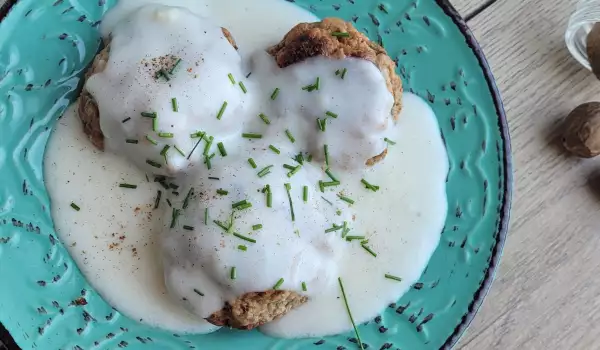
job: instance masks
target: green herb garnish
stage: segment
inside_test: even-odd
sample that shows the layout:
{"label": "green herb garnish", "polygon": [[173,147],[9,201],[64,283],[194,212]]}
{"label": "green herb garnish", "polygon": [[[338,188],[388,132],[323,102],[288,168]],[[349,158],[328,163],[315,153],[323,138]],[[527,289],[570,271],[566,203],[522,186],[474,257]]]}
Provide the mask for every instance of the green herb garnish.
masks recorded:
{"label": "green herb garnish", "polygon": [[124,119],[123,118],[122,123],[125,123],[131,120],[131,119],[132,118],[128,117]]}
{"label": "green herb garnish", "polygon": [[293,170],[297,168],[288,164],[283,164],[283,168],[290,170]]}
{"label": "green herb garnish", "polygon": [[226,232],[230,231],[229,230],[229,227],[227,226],[222,222],[217,220],[213,220],[213,224],[214,223],[221,228]]}
{"label": "green herb garnish", "polygon": [[257,166],[255,162],[251,157],[250,159],[249,157],[248,162],[254,170],[255,168],[256,170]]}
{"label": "green herb garnish", "polygon": [[329,167],[329,157],[328,146],[326,143],[324,146],[324,150],[325,162],[326,166]]}
{"label": "green herb garnish", "polygon": [[228,101],[224,101],[219,111],[218,110],[217,119],[220,121],[224,113],[228,103],[226,102]]}
{"label": "green herb garnish", "polygon": [[329,168],[325,170],[325,173],[329,176],[332,181],[337,181],[339,182],[338,178],[330,172],[330,169]]}
{"label": "green herb garnish", "polygon": [[329,116],[333,118],[337,118],[338,116],[339,115],[332,112],[328,111],[325,113],[328,117]]}
{"label": "green herb garnish", "polygon": [[237,248],[242,251],[247,251],[247,247],[244,245],[238,245]]}
{"label": "green herb garnish", "polygon": [[204,215],[204,221],[205,225],[208,225],[209,215],[209,208],[207,208],[209,207],[205,208]]}
{"label": "green herb garnish", "polygon": [[306,202],[308,201],[308,186],[303,186],[303,201]]}
{"label": "green herb garnish", "polygon": [[172,75],[179,66],[182,60],[179,57],[169,71],[169,75],[170,74]]}
{"label": "green herb garnish", "polygon": [[182,207],[183,209],[187,209],[188,205],[189,207],[189,202],[194,191],[194,190],[193,186],[188,192],[184,200]]}
{"label": "green herb garnish", "polygon": [[321,196],[322,199],[330,205],[334,206],[333,205],[333,203],[327,199],[325,197]]}
{"label": "green herb garnish", "polygon": [[261,113],[260,112],[259,116],[264,123],[268,125],[270,125],[270,121],[268,117],[265,114]]}
{"label": "green herb garnish", "polygon": [[157,193],[157,194],[154,205],[154,209],[158,209],[162,195],[162,191],[158,190]]}
{"label": "green herb garnish", "polygon": [[235,280],[237,275],[236,274],[236,268],[234,265],[232,268],[231,266],[230,275],[230,279]]}
{"label": "green herb garnish", "polygon": [[340,288],[343,298],[346,309],[352,325],[354,329],[356,336],[357,340],[361,350],[365,350],[364,349],[360,335],[358,329],[352,316],[348,302],[341,277],[338,277],[338,280]]}
{"label": "green herb garnish", "polygon": [[222,189],[218,189],[216,192],[218,193],[216,194],[223,195],[227,195],[228,193],[228,191]]}
{"label": "green herb garnish", "polygon": [[331,35],[337,37],[350,37],[350,33],[346,32],[332,32]]}
{"label": "green herb garnish", "polygon": [[217,145],[221,156],[223,157],[227,156],[227,153],[225,148],[223,142],[219,142]]}
{"label": "green herb garnish", "polygon": [[346,74],[347,70],[346,68],[343,68],[341,75],[341,79],[344,79]]}
{"label": "green herb garnish", "polygon": [[174,136],[174,134],[172,133],[163,132],[159,132],[157,135],[162,138],[173,138]]}
{"label": "green herb garnish", "polygon": [[137,188],[137,185],[130,184],[126,183],[122,183],[118,185],[120,186],[118,187],[122,188],[135,189]]}
{"label": "green herb garnish", "polygon": [[291,217],[292,221],[295,221],[295,216],[292,199],[291,196],[291,184],[289,183],[285,183],[284,185],[287,192],[288,200],[289,201]]}
{"label": "green herb garnish", "polygon": [[183,229],[190,231],[193,231],[195,228],[193,226],[183,225]]}
{"label": "green herb garnish", "polygon": [[337,226],[339,225],[332,224],[334,225],[330,228],[325,230],[325,233],[328,233],[337,231],[343,229],[343,226],[341,225]]}
{"label": "green herb garnish", "polygon": [[171,225],[170,223],[170,228],[174,228],[176,226],[177,220],[180,214],[180,210],[175,208],[173,208],[172,214]]}
{"label": "green herb garnish", "polygon": [[363,178],[362,180],[361,178],[361,183],[363,183],[367,189],[372,190],[374,192],[378,191],[379,190],[379,186],[373,185],[369,183]]}
{"label": "green herb garnish", "polygon": [[275,89],[272,94],[271,97],[272,100],[275,100],[276,99],[278,95],[280,90],[279,88],[275,88]]}
{"label": "green herb garnish", "polygon": [[178,103],[176,98],[172,98],[171,101],[172,109],[174,112],[178,112]]}
{"label": "green herb garnish", "polygon": [[192,149],[187,157],[188,161],[198,146],[201,142],[204,135],[202,135],[202,136],[196,143]]}
{"label": "green herb garnish", "polygon": [[372,250],[368,246],[364,245],[361,244],[362,248],[364,249],[373,256],[376,257],[377,257],[377,254]]}
{"label": "green herb garnish", "polygon": [[81,208],[76,204],[72,202],[70,205],[74,210],[79,211],[80,211]]}
{"label": "green herb garnish", "polygon": [[347,236],[346,239],[347,241],[358,240],[364,240],[365,238],[365,236]]}
{"label": "green herb garnish", "polygon": [[271,149],[274,153],[279,154],[282,152],[274,146],[273,145],[269,145],[269,149]]}
{"label": "green herb garnish", "polygon": [[341,183],[338,181],[331,181],[327,182],[322,182],[321,185],[322,187],[326,187],[339,186]]}
{"label": "green herb garnish", "polygon": [[273,287],[273,288],[271,289],[276,290],[284,283],[284,279],[282,278],[281,277]]}
{"label": "green herb garnish", "polygon": [[244,94],[248,93],[247,92],[247,90],[243,82],[242,83],[240,80],[239,85]]}
{"label": "green herb garnish", "polygon": [[347,234],[350,230],[347,226],[347,221],[344,221],[343,224],[342,234],[341,237],[342,239],[346,238]]}
{"label": "green herb garnish", "polygon": [[240,201],[232,204],[232,209],[240,209],[242,207],[246,207],[244,206],[250,205],[251,207],[251,203],[249,202],[245,199],[245,200]]}
{"label": "green herb garnish", "polygon": [[344,196],[340,194],[338,194],[339,199],[341,199],[341,200],[346,202],[350,204],[354,204],[355,202],[355,201],[348,197]]}
{"label": "green herb garnish", "polygon": [[236,232],[233,233],[234,236],[246,241],[253,243],[256,243],[256,240],[250,237],[245,236],[240,234]]}
{"label": "green herb garnish", "polygon": [[298,172],[300,171],[301,167],[301,165],[298,165],[287,174],[288,178],[290,178]]}
{"label": "green herb garnish", "polygon": [[316,121],[317,121],[318,129],[325,133],[326,130],[326,121],[325,117],[324,119],[317,118]]}
{"label": "green herb garnish", "polygon": [[269,209],[272,205],[272,195],[270,185],[265,185],[265,186],[262,191],[264,193],[266,193],[267,201],[267,207],[269,207]]}
{"label": "green herb garnish", "polygon": [[270,173],[270,169],[274,166],[272,165],[270,165],[266,167],[259,171],[257,175],[261,178],[269,174]]}
{"label": "green herb garnish", "polygon": [[257,133],[242,133],[242,137],[244,138],[253,139],[261,139],[262,137],[262,135]]}
{"label": "green herb garnish", "polygon": [[126,143],[133,144],[138,144],[139,141],[136,139],[126,139]]}
{"label": "green herb garnish", "polygon": [[152,121],[152,131],[157,132],[158,128],[158,118],[153,118]]}
{"label": "green herb garnish", "polygon": [[384,141],[390,145],[394,145],[397,143],[391,140],[386,137],[385,139],[384,137]]}
{"label": "green herb garnish", "polygon": [[287,128],[285,131],[285,132],[287,136],[291,143],[295,143],[295,139],[291,133]]}
{"label": "green herb garnish", "polygon": [[253,231],[254,230],[258,230],[262,228],[264,226],[261,224],[256,224],[252,226]]}
{"label": "green herb garnish", "polygon": [[190,134],[190,138],[200,138],[201,141],[205,135],[205,132],[199,131],[198,132]]}
{"label": "green herb garnish", "polygon": [[319,90],[320,86],[320,77],[317,77],[315,83],[302,87],[302,90],[306,91],[311,92],[315,90]]}
{"label": "green herb garnish", "polygon": [[389,274],[384,274],[385,278],[393,280],[400,282],[402,281],[402,278]]}
{"label": "green herb garnish", "polygon": [[160,154],[161,156],[165,156],[170,148],[170,145],[165,145],[161,151]]}
{"label": "green herb garnish", "polygon": [[203,155],[208,156],[209,152],[213,142],[214,138],[213,136],[209,136],[207,140],[203,151]]}
{"label": "green herb garnish", "polygon": [[183,151],[176,145],[173,146],[176,151],[182,156],[185,157],[185,155]]}
{"label": "green herb garnish", "polygon": [[307,291],[307,287],[305,282],[303,282],[301,283],[302,289],[303,291]]}
{"label": "green herb garnish", "polygon": [[147,159],[146,162],[148,164],[156,168],[161,168],[162,166],[162,165],[152,160]]}
{"label": "green herb garnish", "polygon": [[232,84],[235,85],[236,83],[236,82],[232,74],[230,73],[229,72],[228,77],[229,79]]}
{"label": "green herb garnish", "polygon": [[141,112],[141,116],[143,117],[150,118],[155,118],[157,117],[157,113],[155,112]]}
{"label": "green herb garnish", "polygon": [[204,296],[204,294],[197,289],[193,289],[193,291],[197,294],[201,296]]}
{"label": "green herb garnish", "polygon": [[151,144],[156,145],[158,144],[157,141],[156,141],[153,139],[148,135],[146,135],[146,138]]}

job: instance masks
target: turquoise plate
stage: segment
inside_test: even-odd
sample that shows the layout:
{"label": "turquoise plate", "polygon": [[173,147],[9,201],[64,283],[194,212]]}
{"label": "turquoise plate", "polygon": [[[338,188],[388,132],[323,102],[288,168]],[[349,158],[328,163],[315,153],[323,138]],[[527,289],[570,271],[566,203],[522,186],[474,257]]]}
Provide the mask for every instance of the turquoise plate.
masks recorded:
{"label": "turquoise plate", "polygon": [[[44,187],[42,165],[45,146],[56,120],[76,97],[82,72],[97,52],[100,43],[98,26],[103,15],[117,0],[19,0],[0,24],[0,319],[19,346],[25,349],[217,349],[356,349],[358,345],[353,333],[322,338],[289,340],[270,338],[256,331],[248,332],[224,330],[208,335],[176,335],[137,323],[112,308],[91,288],[55,234],[49,208],[52,203]],[[353,21],[358,28],[383,45],[397,62],[406,89],[424,98],[435,110],[450,158],[448,185],[449,213],[440,244],[419,281],[408,293],[384,310],[380,316],[359,327],[366,349],[435,349],[452,347],[469,324],[489,289],[499,260],[507,231],[512,182],[508,129],[500,98],[488,66],[479,47],[464,22],[446,0],[289,0],[321,17],[336,16]]]}

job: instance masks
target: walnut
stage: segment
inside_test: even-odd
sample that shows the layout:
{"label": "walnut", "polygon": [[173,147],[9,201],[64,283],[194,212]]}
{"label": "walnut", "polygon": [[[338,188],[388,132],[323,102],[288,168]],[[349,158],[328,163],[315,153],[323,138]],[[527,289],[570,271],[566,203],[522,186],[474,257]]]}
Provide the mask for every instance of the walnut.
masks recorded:
{"label": "walnut", "polygon": [[587,37],[587,50],[588,60],[592,68],[592,72],[600,79],[600,23],[596,23],[592,28],[590,32]]}
{"label": "walnut", "polygon": [[565,130],[563,136],[563,144],[566,149],[575,155],[584,158],[591,158],[600,155],[600,102],[589,102],[581,105],[574,109],[567,117],[565,121]]}

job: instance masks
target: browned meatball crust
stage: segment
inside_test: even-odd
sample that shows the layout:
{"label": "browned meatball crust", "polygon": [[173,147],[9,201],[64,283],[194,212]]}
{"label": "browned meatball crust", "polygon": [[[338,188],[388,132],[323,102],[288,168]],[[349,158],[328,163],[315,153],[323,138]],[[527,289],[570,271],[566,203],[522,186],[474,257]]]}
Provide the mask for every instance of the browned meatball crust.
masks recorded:
{"label": "browned meatball crust", "polygon": [[272,321],[284,315],[290,311],[306,302],[308,298],[292,291],[278,290],[271,290],[263,292],[253,292],[247,293],[232,302],[226,302],[224,307],[207,318],[207,321],[218,326],[225,326],[238,329],[247,330],[255,328]]}

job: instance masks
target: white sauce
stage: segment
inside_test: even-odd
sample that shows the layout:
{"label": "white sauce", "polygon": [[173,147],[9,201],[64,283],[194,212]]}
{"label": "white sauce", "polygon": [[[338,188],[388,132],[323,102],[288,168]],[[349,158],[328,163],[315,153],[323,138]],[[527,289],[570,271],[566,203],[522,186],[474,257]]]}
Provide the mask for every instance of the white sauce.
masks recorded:
{"label": "white sauce", "polygon": [[[158,210],[152,210],[158,185],[146,182],[143,172],[113,154],[96,152],[82,134],[76,117],[68,112],[58,125],[49,144],[46,162],[46,181],[51,197],[56,230],[91,283],[112,305],[134,319],[174,331],[205,333],[216,329],[186,310],[204,318],[222,307],[223,303],[249,291],[267,290],[284,277],[282,288],[302,292],[301,283],[306,281],[308,302],[280,319],[260,328],[267,334],[280,337],[296,337],[334,334],[352,329],[340,295],[337,278],[342,277],[356,323],[364,322],[378,314],[387,304],[397,299],[418,279],[438,243],[447,210],[445,179],[449,165],[434,113],[424,101],[410,94],[404,94],[404,108],[397,124],[386,122],[393,102],[380,72],[369,62],[352,59],[334,61],[318,57],[280,70],[262,50],[277,41],[296,23],[316,20],[309,14],[281,0],[260,0],[249,5],[227,6],[218,0],[170,1],[170,5],[184,5],[191,11],[152,6],[135,13],[141,3],[158,4],[165,0],[123,1],[104,19],[103,34],[113,31],[111,62],[102,76],[92,78],[88,86],[98,100],[110,151],[123,153],[147,171],[143,157],[157,155],[163,147],[139,143],[131,152],[121,140],[146,133],[152,124],[136,116],[141,110],[156,109],[168,129],[172,121],[175,139],[161,140],[191,149],[190,128],[205,130],[214,136],[212,169],[208,172],[200,158],[202,144],[191,159],[198,164],[192,171],[176,152],[169,152],[170,174],[187,170],[179,180],[181,196],[172,196],[173,206],[180,209],[186,193],[193,186],[196,194],[172,231],[162,228],[171,221],[171,211],[163,200]],[[191,63],[201,52],[205,60],[198,68],[211,77],[197,83],[184,73],[170,87],[152,82],[138,68],[141,58],[167,54],[179,49],[178,56]],[[234,231],[257,240],[254,244],[224,233],[212,220],[228,221],[232,203],[245,199],[253,204],[252,208],[236,212]],[[245,69],[239,56],[219,34],[221,30],[193,14],[210,17],[231,31],[243,54],[252,54],[252,61]],[[338,231],[325,234],[324,230],[347,220],[351,235],[365,236],[376,258],[361,248],[360,241],[345,242]],[[331,170],[343,184],[319,193],[318,180],[329,181],[323,170],[323,144],[329,145]],[[291,158],[301,151],[311,151],[315,158],[289,179],[281,164],[297,165]],[[382,163],[366,170],[363,162],[385,149],[385,136],[397,142]],[[249,94],[230,84],[226,73],[239,77],[250,68],[253,76],[244,80]],[[325,110],[338,114],[338,119],[328,118],[326,132],[317,131],[316,117],[324,117]],[[296,221],[292,222],[284,182],[290,183]],[[265,195],[259,191],[268,183],[273,191],[273,207],[267,209]],[[309,93],[300,89],[320,76],[320,90]],[[212,33],[207,37],[192,36],[183,29],[192,27]],[[378,192],[367,191],[360,182],[361,177],[381,187]],[[217,122],[216,115],[223,100],[228,100],[227,113]],[[180,113],[170,113],[170,97],[178,97]],[[241,132],[262,133],[261,140],[241,139]],[[229,156],[220,157],[214,145],[223,141]],[[337,194],[341,190],[356,203],[351,206],[337,198]],[[271,173],[260,179],[255,173],[272,163]],[[139,185],[136,190],[117,188],[122,181]],[[333,74],[339,68],[349,69],[344,81]],[[272,123],[266,126],[258,116],[259,111],[268,115]],[[309,201],[303,203],[302,186],[309,185]],[[275,102],[269,99],[274,87],[282,88]],[[386,273],[401,277],[402,283],[383,278]],[[288,128],[297,140],[292,144],[283,131]],[[251,156],[259,167],[253,170],[246,161]],[[209,207],[209,225],[204,224],[204,208]],[[72,201],[83,207],[78,213],[69,206]],[[165,40],[165,32],[185,39]],[[123,113],[133,116],[131,121],[122,125]],[[281,150],[279,156],[266,147],[271,144]],[[229,278],[233,265],[238,273],[235,281]],[[226,196],[215,195],[220,188],[230,191]],[[120,242],[119,248],[107,248],[112,241]],[[252,225],[260,223],[264,227],[253,232]],[[195,227],[194,231],[181,229],[183,224]],[[136,21],[122,22],[136,13]],[[246,245],[247,251],[238,250],[238,245]],[[160,254],[164,259],[164,281]],[[134,214],[137,206],[144,214]],[[192,91],[202,91],[201,98]],[[124,242],[118,239],[126,232]]]}

